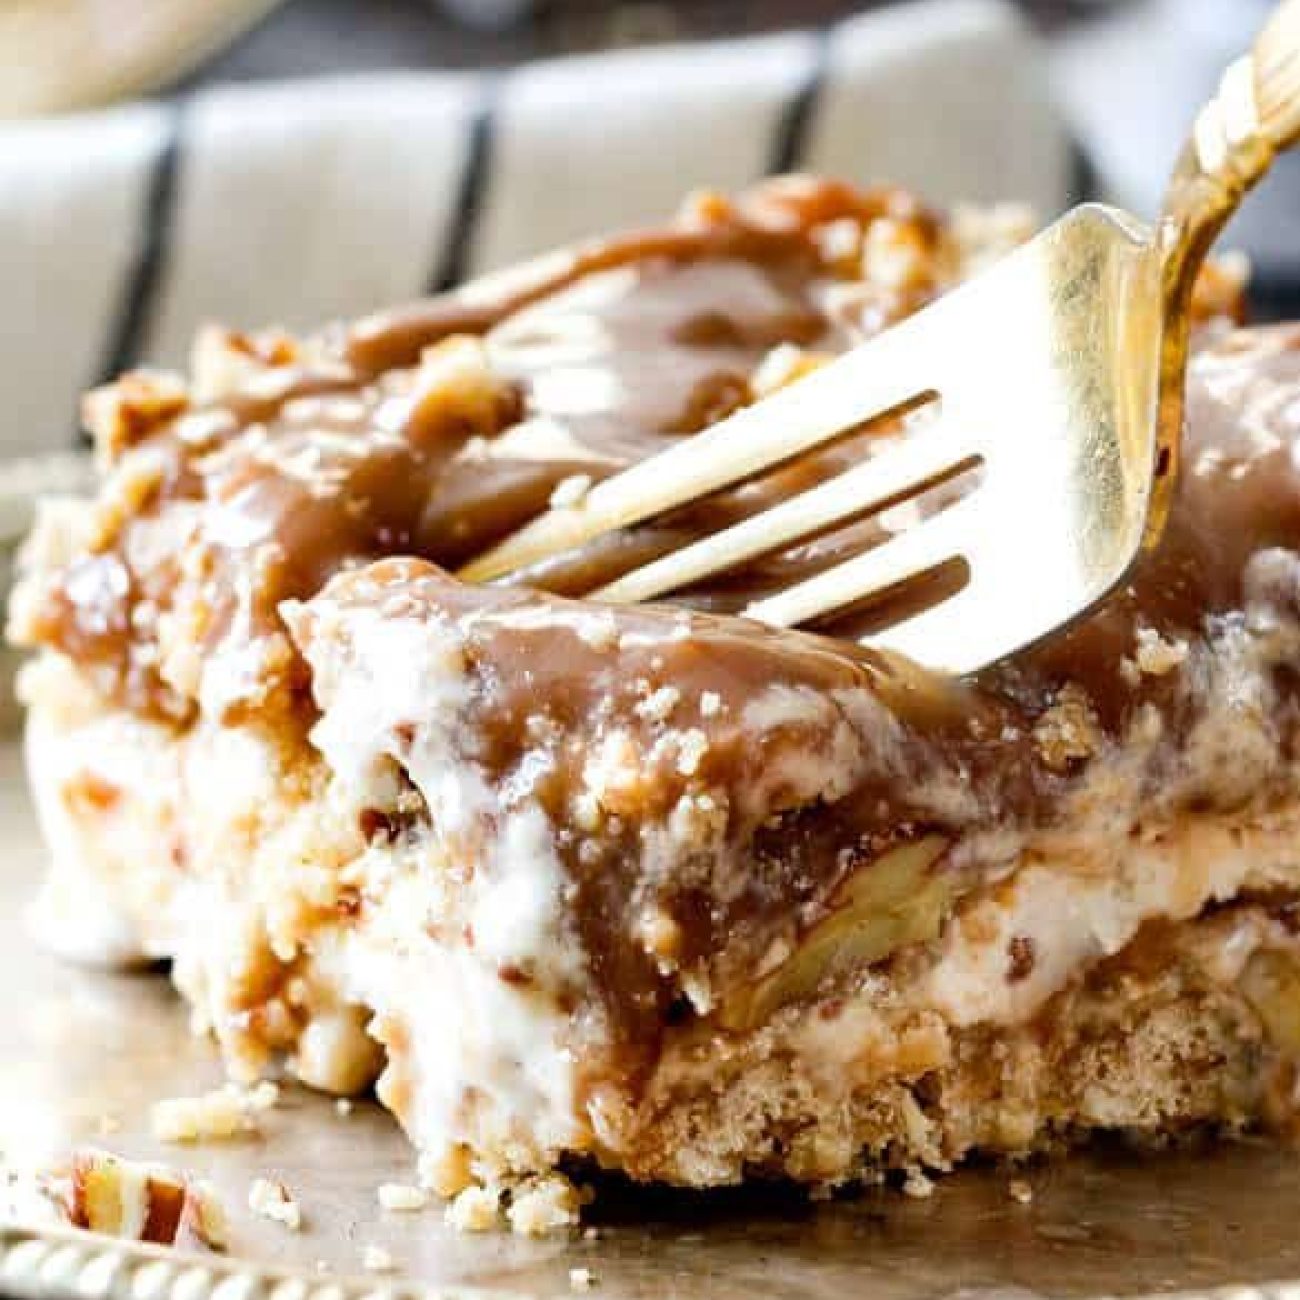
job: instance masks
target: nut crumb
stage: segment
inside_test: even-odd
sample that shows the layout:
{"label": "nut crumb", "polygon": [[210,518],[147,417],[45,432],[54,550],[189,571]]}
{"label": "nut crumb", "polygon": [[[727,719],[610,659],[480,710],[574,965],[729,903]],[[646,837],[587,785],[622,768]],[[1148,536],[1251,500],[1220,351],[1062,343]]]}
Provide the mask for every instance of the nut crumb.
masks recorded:
{"label": "nut crumb", "polygon": [[1166,640],[1153,628],[1138,628],[1136,636],[1137,645],[1134,660],[1140,672],[1153,676],[1164,676],[1181,666],[1187,658],[1189,645],[1184,641]]}
{"label": "nut crumb", "polygon": [[922,288],[934,283],[934,258],[926,236],[915,221],[884,216],[872,221],[865,229],[861,257],[861,271],[864,280],[895,291]]}
{"label": "nut crumb", "polygon": [[721,711],[723,704],[722,698],[717,692],[705,691],[700,695],[699,706],[701,716],[707,718],[714,717]]}
{"label": "nut crumb", "polygon": [[577,1267],[569,1270],[569,1280],[571,1288],[576,1291],[584,1291],[593,1289],[597,1284],[597,1279],[590,1269],[582,1267]]}
{"label": "nut crumb", "polygon": [[701,730],[693,728],[682,733],[679,741],[677,765],[678,772],[685,776],[692,776],[698,771],[702,760],[708,749],[708,739]]}
{"label": "nut crumb", "polygon": [[340,1097],[335,1100],[335,1112],[341,1117],[348,1117],[353,1113],[354,1105],[352,1099],[345,1097]]}
{"label": "nut crumb", "polygon": [[362,1258],[362,1265],[365,1272],[380,1273],[394,1272],[396,1266],[393,1256],[386,1248],[373,1244],[369,1244],[364,1247]]}
{"label": "nut crumb", "polygon": [[438,445],[438,440],[452,430],[459,436],[492,437],[517,418],[517,391],[494,372],[483,339],[459,333],[423,349],[408,392],[382,402],[375,415],[375,423],[385,432],[404,435],[420,445]]}
{"label": "nut crumb", "polygon": [[577,633],[581,640],[593,649],[600,651],[608,651],[614,649],[620,640],[617,623],[612,614],[605,612],[582,618],[577,624]]}
{"label": "nut crumb", "polygon": [[243,1095],[243,1100],[248,1110],[254,1112],[263,1112],[274,1108],[280,1100],[280,1088],[275,1082],[268,1080],[262,1080],[251,1087]]}
{"label": "nut crumb", "polygon": [[572,809],[575,823],[580,830],[590,833],[599,829],[601,818],[601,809],[597,797],[589,791],[581,791],[573,798]]}
{"label": "nut crumb", "polygon": [[151,1109],[151,1131],[158,1141],[175,1144],[225,1140],[257,1132],[256,1114],[269,1109],[278,1099],[278,1090],[274,1084],[260,1084],[249,1091],[231,1085],[197,1096],[168,1098],[156,1102]]}
{"label": "nut crumb", "polygon": [[214,1251],[224,1252],[228,1244],[228,1227],[225,1209],[212,1185],[204,1180],[187,1182],[187,1200],[177,1244],[186,1244],[191,1240]]}
{"label": "nut crumb", "polygon": [[680,690],[671,686],[664,686],[656,690],[636,705],[635,710],[638,716],[649,721],[666,722],[673,712],[680,700]]}
{"label": "nut crumb", "polygon": [[1089,758],[1099,750],[1103,740],[1090,703],[1082,689],[1071,683],[1060,691],[1054,704],[1039,719],[1034,729],[1035,741],[1043,761],[1054,771],[1064,771],[1077,761]]}
{"label": "nut crumb", "polygon": [[691,1005],[700,1016],[708,1015],[712,1011],[715,1001],[714,994],[707,974],[702,972],[688,971],[681,976],[681,988]]}
{"label": "nut crumb", "polygon": [[471,1185],[458,1193],[446,1208],[446,1220],[453,1227],[462,1232],[480,1232],[489,1231],[497,1227],[500,1221],[500,1197],[497,1191],[477,1185]]}
{"label": "nut crumb", "polygon": [[538,745],[545,745],[554,743],[560,738],[560,730],[554,719],[544,714],[531,714],[525,720],[525,730],[528,740]]}
{"label": "nut crumb", "polygon": [[377,1190],[377,1198],[381,1206],[386,1210],[397,1212],[413,1212],[425,1208],[428,1202],[428,1192],[417,1186],[392,1182],[380,1184]]}
{"label": "nut crumb", "polygon": [[933,1195],[935,1184],[925,1173],[918,1169],[912,1169],[907,1172],[902,1189],[905,1195],[914,1199],[927,1199]]}
{"label": "nut crumb", "polygon": [[684,794],[675,805],[668,820],[668,827],[675,841],[683,845],[701,848],[725,834],[728,819],[727,811],[713,795],[706,793],[696,794]]}
{"label": "nut crumb", "polygon": [[576,1224],[581,1202],[579,1191],[566,1177],[556,1174],[541,1177],[524,1184],[513,1193],[506,1213],[513,1231],[518,1235],[541,1236]]}
{"label": "nut crumb", "polygon": [[124,375],[112,384],[95,389],[84,399],[82,413],[83,423],[94,438],[98,456],[102,464],[111,464],[120,459],[126,451],[187,409],[190,403],[190,394],[184,378],[175,372],[138,370]]}
{"label": "nut crumb", "polygon": [[303,1222],[301,1208],[282,1183],[258,1177],[250,1186],[248,1200],[249,1208],[259,1216],[280,1224],[290,1231],[300,1231]]}
{"label": "nut crumb", "polygon": [[1024,1180],[1016,1179],[1009,1182],[1007,1190],[1010,1198],[1020,1204],[1027,1205],[1033,1201],[1034,1197],[1032,1186]]}
{"label": "nut crumb", "polygon": [[637,937],[644,951],[655,957],[663,968],[672,968],[680,952],[683,940],[681,927],[673,917],[659,905],[646,906],[637,919],[635,929]]}

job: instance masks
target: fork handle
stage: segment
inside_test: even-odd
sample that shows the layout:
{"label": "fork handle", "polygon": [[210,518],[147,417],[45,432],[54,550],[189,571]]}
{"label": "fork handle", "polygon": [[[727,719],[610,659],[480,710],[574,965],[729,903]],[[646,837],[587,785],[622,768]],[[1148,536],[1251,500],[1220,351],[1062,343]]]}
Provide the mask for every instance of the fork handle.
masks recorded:
{"label": "fork handle", "polygon": [[1217,94],[1200,112],[1169,184],[1163,214],[1166,289],[1170,297],[1167,308],[1185,307],[1196,273],[1207,252],[1248,191],[1264,177],[1277,153],[1300,141],[1300,0],[1283,0],[1276,7],[1249,52],[1230,65],[1222,77]]}
{"label": "fork handle", "polygon": [[1256,97],[1262,132],[1275,151],[1281,151],[1300,141],[1300,2],[1285,0],[1273,13],[1258,37],[1251,55],[1255,69]]}
{"label": "fork handle", "polygon": [[1249,52],[1227,67],[1215,97],[1202,109],[1170,179],[1158,231],[1163,285],[1164,331],[1161,350],[1157,427],[1157,449],[1146,537],[1148,547],[1159,539],[1168,511],[1180,453],[1192,295],[1197,274],[1212,245],[1249,190],[1264,177],[1277,154],[1300,140],[1300,0],[1283,0],[1276,7]]}

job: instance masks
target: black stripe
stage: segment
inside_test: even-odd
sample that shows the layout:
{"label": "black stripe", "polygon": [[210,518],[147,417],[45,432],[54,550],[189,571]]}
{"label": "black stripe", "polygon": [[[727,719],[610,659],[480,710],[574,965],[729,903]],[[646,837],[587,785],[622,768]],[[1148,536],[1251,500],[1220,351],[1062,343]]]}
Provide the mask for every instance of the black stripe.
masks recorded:
{"label": "black stripe", "polygon": [[428,281],[428,290],[433,293],[447,292],[466,279],[476,229],[486,201],[497,106],[502,78],[499,74],[485,74],[470,125],[467,152],[461,175],[453,220],[438,261]]}
{"label": "black stripe", "polygon": [[768,161],[767,174],[776,175],[799,169],[805,156],[812,124],[828,70],[831,28],[824,27],[814,31],[814,47],[809,68],[778,120]]}
{"label": "black stripe", "polygon": [[1265,321],[1290,321],[1300,317],[1300,272],[1288,266],[1272,268],[1265,265],[1255,267],[1248,285],[1247,294],[1248,316],[1251,324]]}
{"label": "black stripe", "polygon": [[140,214],[135,257],[115,309],[97,382],[107,382],[141,361],[148,343],[171,241],[183,147],[184,127],[182,107],[174,102],[167,109],[163,135],[149,175],[145,197]]}
{"label": "black stripe", "polygon": [[1103,188],[1096,168],[1090,155],[1078,140],[1070,140],[1069,178],[1070,206],[1097,199],[1101,194]]}

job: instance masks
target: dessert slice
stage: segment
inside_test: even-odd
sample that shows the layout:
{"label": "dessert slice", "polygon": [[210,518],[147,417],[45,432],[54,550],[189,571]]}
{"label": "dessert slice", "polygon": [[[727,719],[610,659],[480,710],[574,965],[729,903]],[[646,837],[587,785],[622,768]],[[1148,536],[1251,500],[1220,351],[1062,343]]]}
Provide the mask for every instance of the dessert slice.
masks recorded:
{"label": "dessert slice", "polygon": [[481,1185],[512,1188],[515,1225],[530,1230],[567,1220],[577,1203],[552,1172],[602,1166],[638,1178],[707,1187],[770,1174],[831,1186],[882,1168],[947,1167],[972,1150],[1018,1154],[1102,1128],[1162,1137],[1191,1126],[1288,1125],[1300,1042],[1300,736],[1300,328],[1231,332],[1237,286],[1220,270],[1203,287],[1204,344],[1193,368],[1187,465],[1167,537],[1126,588],[1067,636],[971,680],[952,680],[841,638],[769,630],[734,615],[751,596],[868,545],[900,520],[886,515],[768,559],[674,607],[612,608],[565,596],[912,432],[906,420],[860,432],[818,459],[609,541],[510,588],[458,584],[453,567],[545,505],[707,424],[942,292],[1008,233],[1000,219],[938,220],[905,196],[803,180],[772,183],[734,201],[703,197],[666,230],[580,247],[452,296],[307,339],[211,334],[201,341],[193,379],[133,375],[89,403],[106,473],[95,505],[52,505],[32,542],[10,625],[39,654],[24,676],[32,782],[52,853],[43,914],[52,941],[94,959],[162,958],[238,1077],[282,1066],[309,1084],[346,1094],[373,1083],[413,1137],[432,1185],[482,1207]]}

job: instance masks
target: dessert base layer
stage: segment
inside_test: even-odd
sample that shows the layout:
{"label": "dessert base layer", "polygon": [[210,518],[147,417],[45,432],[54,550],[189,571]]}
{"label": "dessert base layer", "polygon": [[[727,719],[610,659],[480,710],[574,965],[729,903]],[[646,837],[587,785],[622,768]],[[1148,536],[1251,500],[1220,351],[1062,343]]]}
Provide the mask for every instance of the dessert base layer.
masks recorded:
{"label": "dessert base layer", "polygon": [[[829,1186],[891,1168],[945,1168],[975,1150],[1018,1156],[1103,1128],[1162,1138],[1192,1125],[1288,1127],[1293,1117],[1294,1055],[1300,1051],[1300,941],[1290,903],[1300,885],[1300,805],[1200,816],[1149,828],[1116,862],[1089,861],[1085,845],[1030,845],[1007,876],[963,899],[936,944],[906,947],[865,974],[772,1011],[750,1027],[694,1015],[666,1025],[654,1052],[629,1068],[592,991],[561,1005],[499,975],[500,950],[551,945],[559,904],[543,871],[529,879],[527,918],[500,934],[492,963],[428,919],[508,906],[509,899],[471,900],[473,884],[408,870],[429,848],[367,842],[360,808],[311,747],[251,726],[176,731],[103,704],[65,661],[49,655],[27,672],[30,772],[54,863],[39,912],[47,937],[78,958],[124,963],[167,957],[198,1028],[214,1032],[233,1075],[249,1078],[284,1063],[310,1085],[349,1094],[373,1083],[423,1152],[430,1180],[448,1194],[588,1162],[643,1179],[710,1187],[761,1173]],[[357,910],[355,896],[383,882],[380,905]],[[1007,972],[1008,934],[1018,965]]]}

